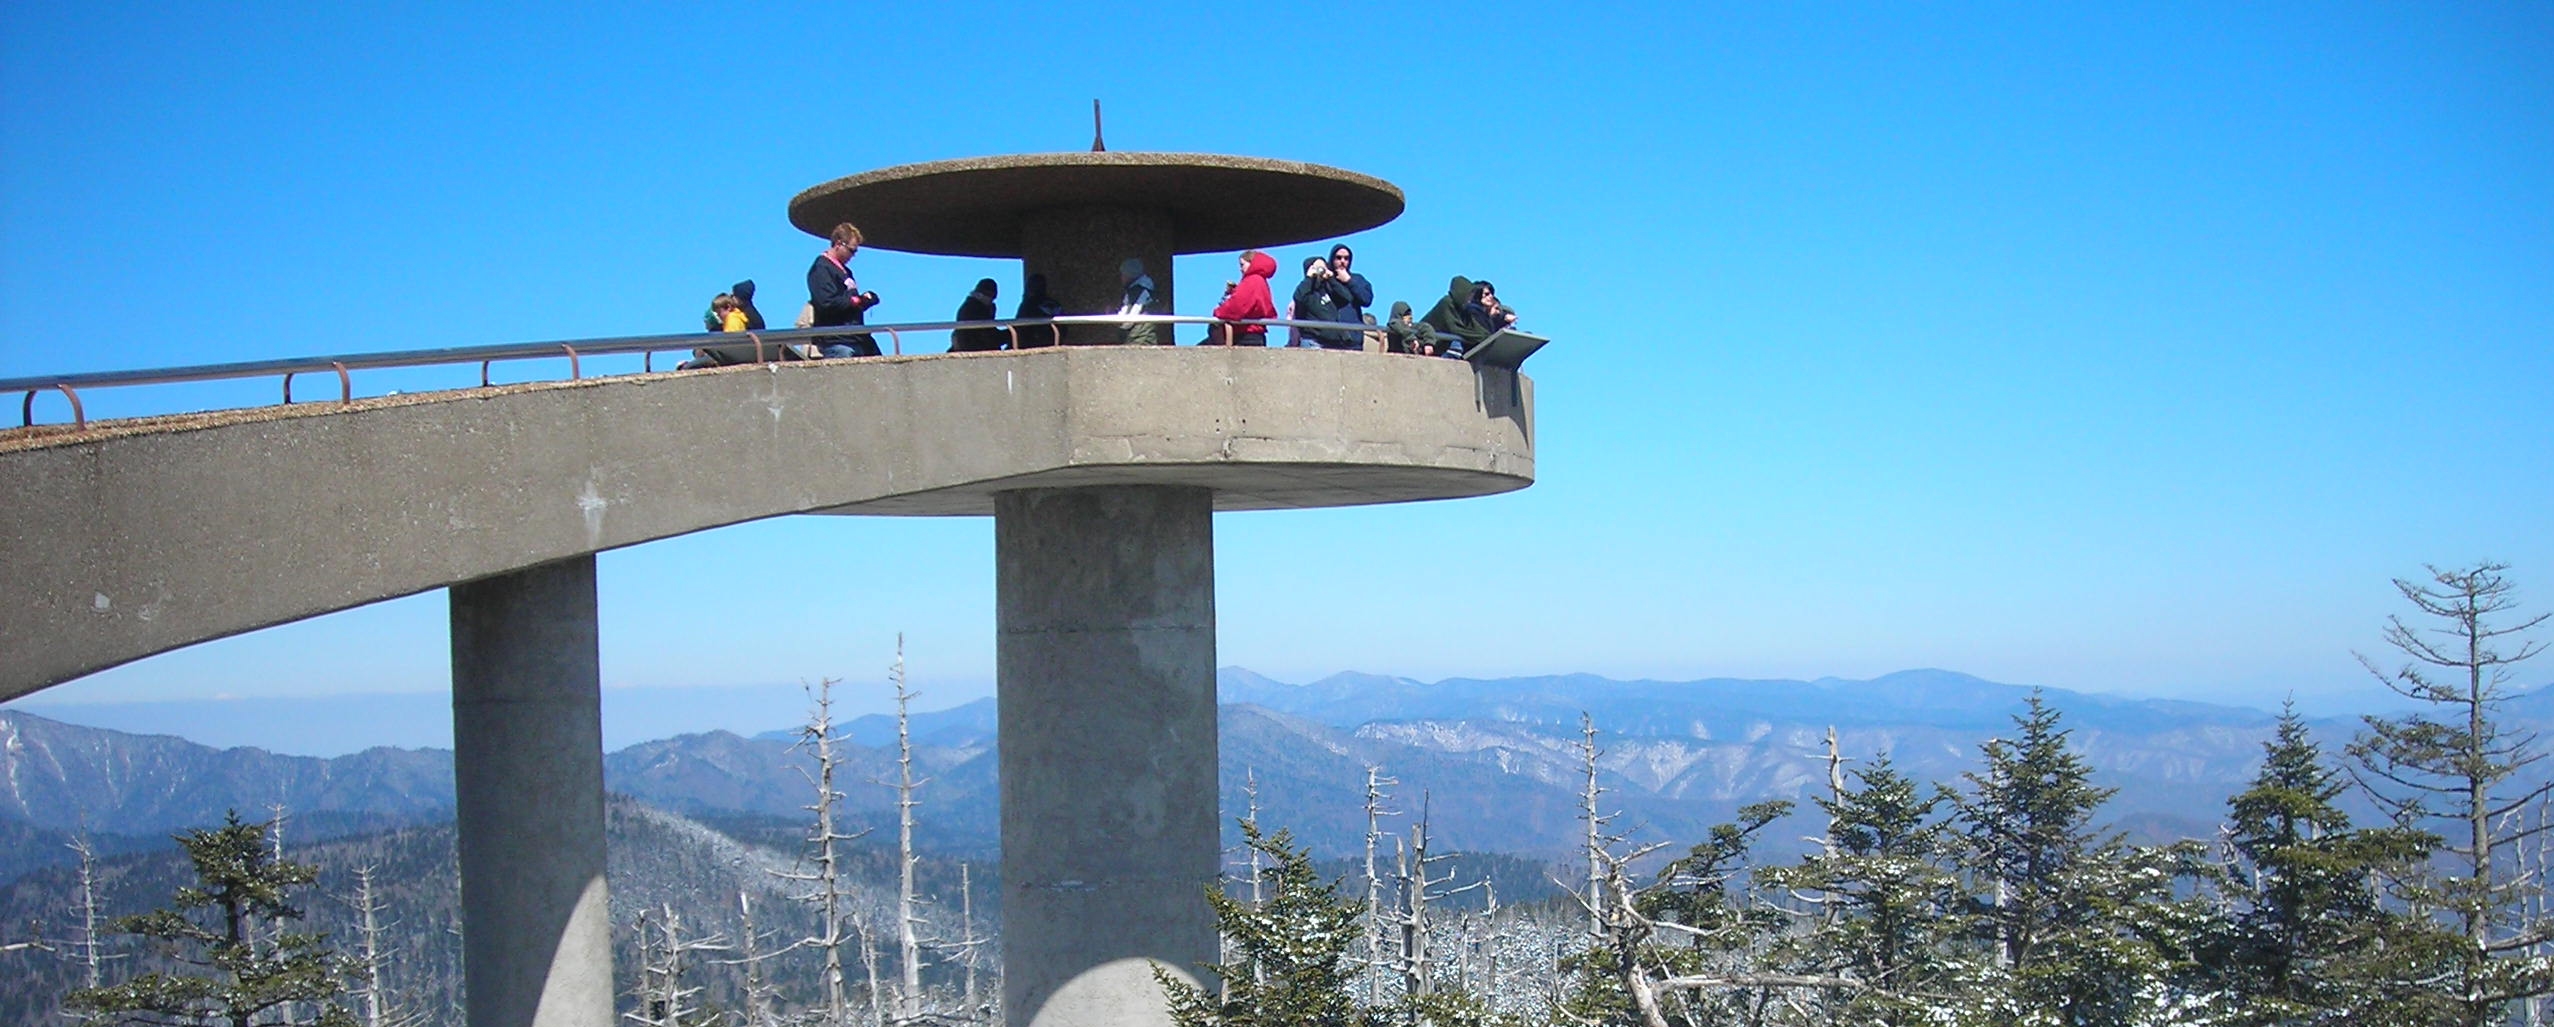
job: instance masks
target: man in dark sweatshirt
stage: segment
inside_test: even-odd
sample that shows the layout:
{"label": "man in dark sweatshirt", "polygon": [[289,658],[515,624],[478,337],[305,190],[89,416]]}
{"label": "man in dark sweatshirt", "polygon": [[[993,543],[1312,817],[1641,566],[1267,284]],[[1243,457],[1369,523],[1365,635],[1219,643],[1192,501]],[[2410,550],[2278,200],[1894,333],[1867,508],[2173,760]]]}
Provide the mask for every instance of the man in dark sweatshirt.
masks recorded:
{"label": "man in dark sweatshirt", "polygon": [[[814,326],[856,325],[864,323],[866,310],[880,302],[876,292],[861,292],[847,264],[857,252],[863,237],[857,227],[847,222],[836,225],[829,235],[830,247],[818,255],[807,276]],[[880,352],[873,338],[867,334],[820,337],[814,340],[822,357],[877,356]]]}
{"label": "man in dark sweatshirt", "polygon": [[1334,279],[1344,288],[1345,298],[1340,305],[1339,320],[1350,324],[1364,324],[1367,308],[1373,305],[1375,296],[1372,285],[1364,276],[1353,271],[1354,253],[1346,244],[1334,244],[1329,253],[1329,266]]}
{"label": "man in dark sweatshirt", "polygon": [[[1320,257],[1307,257],[1303,266],[1304,275],[1293,292],[1292,320],[1339,322],[1342,301],[1347,299],[1345,286],[1336,278],[1327,261]],[[1307,329],[1302,330],[1304,336],[1324,349],[1356,349],[1361,347],[1360,333],[1341,330]]]}

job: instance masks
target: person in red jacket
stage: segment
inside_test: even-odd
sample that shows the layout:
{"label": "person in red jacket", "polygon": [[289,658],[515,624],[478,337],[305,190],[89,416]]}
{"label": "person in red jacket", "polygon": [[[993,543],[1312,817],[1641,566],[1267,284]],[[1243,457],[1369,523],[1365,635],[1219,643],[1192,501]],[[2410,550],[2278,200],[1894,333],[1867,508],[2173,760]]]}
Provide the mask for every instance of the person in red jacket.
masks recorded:
{"label": "person in red jacket", "polygon": [[[1239,255],[1240,277],[1238,282],[1227,282],[1223,300],[1213,309],[1212,316],[1226,321],[1275,319],[1276,313],[1268,283],[1276,268],[1275,258],[1253,249]],[[1240,325],[1218,324],[1210,330],[1207,343],[1266,346],[1266,327],[1262,325]]]}

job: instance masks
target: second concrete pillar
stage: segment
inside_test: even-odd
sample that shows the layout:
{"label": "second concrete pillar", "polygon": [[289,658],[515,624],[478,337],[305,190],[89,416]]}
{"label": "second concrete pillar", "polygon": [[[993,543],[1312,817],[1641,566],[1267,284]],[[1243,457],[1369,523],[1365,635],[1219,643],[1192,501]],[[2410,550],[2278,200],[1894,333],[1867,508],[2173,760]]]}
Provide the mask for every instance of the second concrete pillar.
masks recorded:
{"label": "second concrete pillar", "polygon": [[1195,980],[1217,955],[1217,933],[1204,893],[1219,868],[1212,492],[1161,485],[1019,490],[997,497],[997,589],[1004,994],[1007,1022],[1025,1027],[1170,1023],[1153,965]]}
{"label": "second concrete pillar", "polygon": [[450,588],[456,790],[467,1022],[473,1027],[610,1027],[614,1018],[605,854],[595,562],[588,554]]}

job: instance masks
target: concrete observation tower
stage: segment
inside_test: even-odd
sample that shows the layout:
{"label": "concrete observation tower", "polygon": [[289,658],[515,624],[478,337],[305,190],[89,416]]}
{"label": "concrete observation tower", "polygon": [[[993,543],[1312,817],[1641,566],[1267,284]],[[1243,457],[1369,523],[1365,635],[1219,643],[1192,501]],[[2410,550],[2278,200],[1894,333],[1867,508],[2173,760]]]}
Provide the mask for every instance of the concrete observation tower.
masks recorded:
{"label": "concrete observation tower", "polygon": [[[605,852],[596,553],[738,523],[792,514],[995,517],[1006,1011],[1016,1027],[1167,1023],[1153,965],[1195,977],[1218,952],[1205,891],[1219,872],[1213,514],[1483,496],[1525,488],[1534,480],[1532,386],[1513,369],[1436,358],[1245,347],[1065,346],[1031,350],[794,362],[354,398],[346,368],[433,362],[438,354],[358,354],[276,366],[337,371],[342,401],[191,413],[0,436],[0,701],[29,694],[150,655],[401,596],[449,589],[456,804],[468,1020],[477,1027],[607,1027],[615,1017]],[[1389,183],[1329,167],[1229,156],[1094,152],[961,160],[882,169],[813,187],[790,203],[791,221],[817,235],[848,219],[879,249],[1019,258],[1073,311],[1114,310],[1121,261],[1140,257],[1167,295],[1173,255],[1329,240],[1390,221],[1404,202]],[[106,382],[170,380],[170,368]],[[264,361],[214,370],[273,374]]]}
{"label": "concrete observation tower", "polygon": [[[1116,467],[1012,484],[992,496],[996,520],[1004,999],[1012,1024],[1046,1026],[1167,1022],[1154,964],[1196,977],[1219,955],[1215,925],[1202,895],[1220,873],[1213,528],[1215,510],[1328,506],[1487,494],[1530,484],[1530,464],[1493,471],[1360,461],[1346,446],[1332,463],[1293,459]],[[1121,261],[1140,257],[1163,295],[1171,295],[1171,256],[1330,240],[1388,222],[1404,209],[1401,191],[1380,179],[1320,165],[1220,155],[1095,152],[1019,155],[896,166],[806,189],[789,204],[792,224],[821,237],[842,220],[861,225],[868,246],[932,254],[1019,258],[1071,312],[1113,310],[1119,301]],[[1244,418],[1222,395],[1163,393],[1140,400],[1163,425]],[[1282,351],[1236,355],[1347,366],[1388,357]],[[1256,404],[1331,404],[1338,395],[1254,396]],[[1115,330],[1106,325],[1069,327],[1067,341],[1110,341]],[[1514,381],[1490,389],[1518,401]]]}

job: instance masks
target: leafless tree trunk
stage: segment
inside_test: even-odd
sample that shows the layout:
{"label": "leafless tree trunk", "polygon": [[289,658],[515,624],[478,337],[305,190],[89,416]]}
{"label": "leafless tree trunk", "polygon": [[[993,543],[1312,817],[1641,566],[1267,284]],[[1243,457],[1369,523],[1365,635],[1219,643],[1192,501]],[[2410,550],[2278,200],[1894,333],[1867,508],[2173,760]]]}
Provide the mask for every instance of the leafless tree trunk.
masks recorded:
{"label": "leafless tree trunk", "polygon": [[703,1022],[702,1011],[691,1004],[702,988],[685,984],[687,955],[694,952],[726,950],[724,940],[716,935],[691,940],[683,937],[680,916],[668,905],[661,907],[656,933],[650,935],[648,914],[642,910],[636,925],[641,953],[638,987],[638,1008],[623,1017],[651,1027],[690,1027]]}
{"label": "leafless tree trunk", "polygon": [[903,635],[898,633],[895,663],[890,674],[896,691],[896,715],[899,771],[896,786],[899,821],[898,848],[899,854],[898,929],[899,987],[895,1008],[896,1022],[907,1023],[919,1017],[922,1008],[919,975],[921,961],[917,925],[920,921],[915,892],[917,857],[913,844],[915,790],[925,782],[915,780],[909,729],[909,704],[914,695],[908,688],[903,649]]}
{"label": "leafless tree trunk", "polygon": [[1399,814],[1384,808],[1384,786],[1400,783],[1395,779],[1383,776],[1379,766],[1368,765],[1365,800],[1366,831],[1364,841],[1364,869],[1366,882],[1365,962],[1365,1002],[1370,1007],[1379,1004],[1379,991],[1382,974],[1385,918],[1382,903],[1382,881],[1377,861],[1381,816]]}
{"label": "leafless tree trunk", "polygon": [[68,846],[79,856],[78,877],[80,890],[78,916],[80,921],[79,938],[70,948],[74,958],[80,963],[84,988],[97,989],[102,985],[102,960],[98,938],[98,929],[100,916],[97,897],[96,860],[94,847],[84,829]]}
{"label": "leafless tree trunk", "polygon": [[1585,780],[1581,813],[1585,826],[1585,855],[1588,870],[1587,889],[1583,902],[1589,911],[1589,932],[1591,939],[1601,938],[1605,930],[1602,916],[1598,913],[1604,903],[1605,825],[1613,817],[1600,811],[1601,790],[1598,763],[1602,754],[1596,743],[1596,733],[1591,716],[1582,711],[1582,752]]}
{"label": "leafless tree trunk", "polygon": [[750,895],[740,890],[738,894],[740,927],[737,958],[721,962],[741,967],[743,975],[743,1027],[775,1027],[777,1022],[773,1003],[774,989],[763,969],[762,962],[771,955],[761,951],[762,937],[756,925]]}
{"label": "leafless tree trunk", "polygon": [[[284,862],[283,836],[285,823],[288,818],[286,804],[279,799],[269,803],[270,818],[266,833],[271,845],[270,857],[278,865]],[[281,1023],[298,1023],[297,1003],[286,1001],[275,1007]],[[246,929],[253,938],[261,926],[280,937],[284,930],[282,921],[261,925],[253,917],[247,919]]]}
{"label": "leafless tree trunk", "polygon": [[1422,996],[1433,993],[1432,942],[1428,903],[1482,886],[1484,881],[1450,890],[1438,890],[1453,877],[1431,875],[1430,864],[1444,862],[1450,856],[1429,854],[1429,801],[1423,792],[1421,815],[1413,827],[1406,850],[1396,845],[1397,881],[1400,900],[1399,916],[1402,941],[1400,968],[1405,996]]}
{"label": "leafless tree trunk", "polygon": [[819,915],[818,931],[795,944],[816,947],[822,954],[827,1024],[834,1027],[848,1024],[850,1014],[841,949],[846,939],[842,930],[850,912],[837,843],[861,836],[837,831],[834,811],[844,794],[834,785],[841,761],[831,710],[830,691],[837,680],[828,678],[811,687],[810,721],[801,728],[797,745],[811,750],[817,762],[815,773],[800,770],[815,790],[814,801],[806,807],[815,817],[808,839],[808,859],[815,863],[812,872],[776,872],[776,876],[809,884],[809,890],[793,897],[815,906]]}
{"label": "leafless tree trunk", "polygon": [[366,864],[356,868],[357,890],[352,906],[358,916],[358,945],[360,1013],[364,1027],[399,1027],[416,1022],[417,1018],[402,1014],[386,1000],[384,978],[390,957],[383,950],[382,939],[398,922],[382,922],[381,915],[386,908],[374,886],[376,867]]}
{"label": "leafless tree trunk", "polygon": [[972,914],[971,877],[970,865],[961,862],[961,910],[962,932],[960,947],[963,960],[963,1001],[966,1017],[971,1021],[981,1022],[983,1018],[979,1002],[978,979],[978,948],[982,941],[975,936]]}
{"label": "leafless tree trunk", "polygon": [[[2390,616],[2384,640],[2409,659],[2389,672],[2362,654],[2361,665],[2399,694],[2440,709],[2444,716],[2367,717],[2366,730],[2350,747],[2352,774],[2372,800],[2400,822],[2433,817],[2459,823],[2466,838],[2443,847],[2463,864],[2444,889],[2462,934],[2483,963],[2504,966],[2554,938],[2554,921],[2528,917],[2525,899],[2543,884],[2518,872],[2516,847],[2554,825],[2526,823],[2520,813],[2554,795],[2554,780],[2528,786],[2522,772],[2546,758],[2534,732],[2505,725],[2495,714],[2510,695],[2511,668],[2543,652],[2544,644],[2521,637],[2546,622],[2552,613],[2506,621],[2519,604],[2514,587],[2502,575],[2505,565],[2487,562],[2452,571],[2432,567],[2427,581],[2396,580],[2393,585],[2417,611],[2443,625],[2419,629]],[[2470,961],[2460,996],[2466,1023],[2476,1026],[2498,1018],[2504,1004],[2545,994],[2551,986],[2535,973],[2509,978]]]}
{"label": "leafless tree trunk", "polygon": [[860,948],[860,956],[866,978],[869,1024],[883,1026],[886,1021],[878,963],[878,951],[874,932],[865,917],[855,914],[853,924]]}

